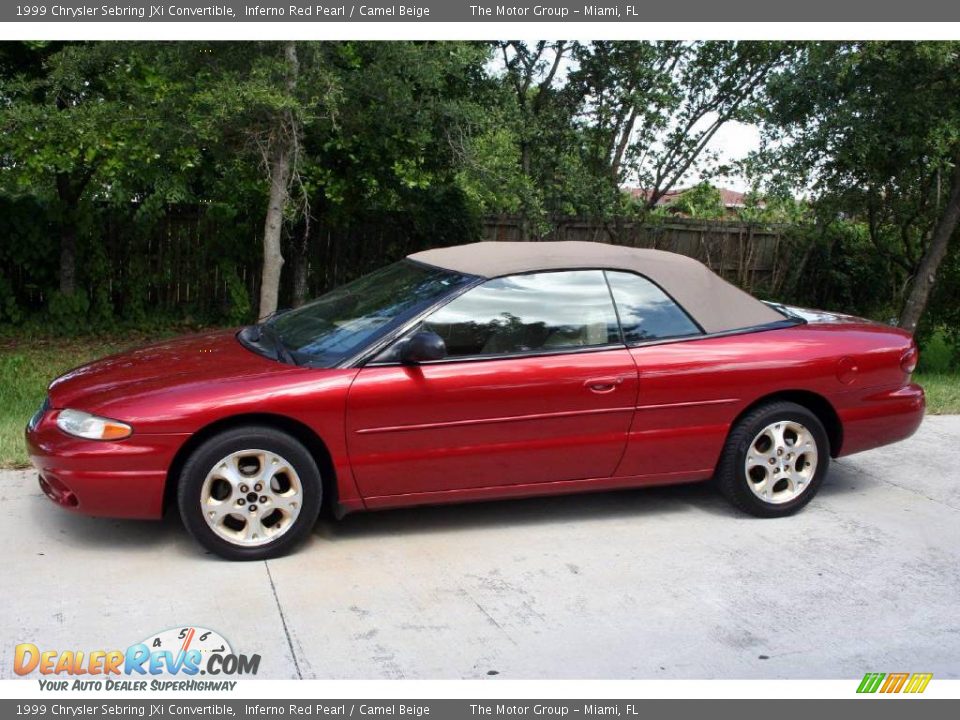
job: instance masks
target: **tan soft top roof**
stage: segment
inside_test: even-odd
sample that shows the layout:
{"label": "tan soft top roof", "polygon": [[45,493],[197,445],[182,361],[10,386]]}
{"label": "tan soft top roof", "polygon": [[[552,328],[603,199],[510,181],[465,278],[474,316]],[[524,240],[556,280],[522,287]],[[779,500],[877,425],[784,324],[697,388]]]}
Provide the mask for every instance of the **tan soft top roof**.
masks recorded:
{"label": "tan soft top roof", "polygon": [[580,241],[558,242],[483,242],[429,250],[411,254],[411,260],[457,272],[491,278],[514,274],[550,270],[573,269],[605,269],[630,271],[647,277],[666,291],[709,333],[722,332],[783,321],[785,316],[722,279],[697,260],[671,252]]}

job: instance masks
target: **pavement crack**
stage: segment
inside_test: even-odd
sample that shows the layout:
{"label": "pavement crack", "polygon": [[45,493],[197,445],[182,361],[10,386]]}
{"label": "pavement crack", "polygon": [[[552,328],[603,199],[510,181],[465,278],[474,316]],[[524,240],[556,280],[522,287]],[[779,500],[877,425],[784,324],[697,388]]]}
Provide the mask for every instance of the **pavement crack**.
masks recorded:
{"label": "pavement crack", "polygon": [[470,593],[466,593],[467,596],[492,625],[496,627],[512,644],[516,646],[516,642],[510,634]]}
{"label": "pavement crack", "polygon": [[281,605],[270,569],[269,562],[265,560],[264,562],[271,590],[280,618],[284,633],[294,664],[298,679],[303,679],[303,677],[286,620],[284,612]]}

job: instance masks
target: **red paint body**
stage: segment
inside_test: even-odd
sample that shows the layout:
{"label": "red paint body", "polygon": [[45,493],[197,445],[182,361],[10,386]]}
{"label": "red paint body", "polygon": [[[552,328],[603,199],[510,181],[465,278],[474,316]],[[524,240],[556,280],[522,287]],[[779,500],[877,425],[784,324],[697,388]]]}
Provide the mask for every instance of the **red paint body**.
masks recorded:
{"label": "red paint body", "polygon": [[[173,473],[195,434],[241,419],[280,420],[316,437],[327,449],[341,511],[699,481],[711,477],[731,426],[746,409],[765,398],[786,394],[833,416],[832,455],[846,455],[907,438],[919,427],[924,411],[923,392],[900,367],[900,359],[913,343],[908,333],[843,316],[824,316],[821,322],[785,328],[639,346],[526,357],[328,370],[297,367],[269,360],[243,348],[232,331],[188,337],[101,360],[68,373],[50,385],[50,408],[26,435],[30,456],[45,482],[47,495],[64,506],[90,515],[160,518]],[[132,424],[135,434],[118,442],[84,441],[62,433],[55,424],[57,411],[68,406]]]}

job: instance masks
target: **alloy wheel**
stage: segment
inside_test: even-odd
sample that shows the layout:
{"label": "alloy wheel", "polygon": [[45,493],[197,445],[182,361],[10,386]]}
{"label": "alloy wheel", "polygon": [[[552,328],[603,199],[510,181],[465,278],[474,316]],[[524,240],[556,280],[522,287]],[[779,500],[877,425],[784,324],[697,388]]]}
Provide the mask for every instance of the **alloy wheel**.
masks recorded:
{"label": "alloy wheel", "polygon": [[216,463],[207,475],[201,487],[200,508],[207,525],[220,537],[231,544],[248,547],[261,546],[280,537],[292,528],[300,513],[303,501],[303,485],[293,465],[277,453],[259,449],[234,451]]}
{"label": "alloy wheel", "polygon": [[794,500],[806,491],[815,475],[818,462],[818,448],[813,434],[803,425],[794,421],[777,421],[766,426],[755,436],[747,451],[744,466],[748,485],[753,493],[765,503],[782,504]]}

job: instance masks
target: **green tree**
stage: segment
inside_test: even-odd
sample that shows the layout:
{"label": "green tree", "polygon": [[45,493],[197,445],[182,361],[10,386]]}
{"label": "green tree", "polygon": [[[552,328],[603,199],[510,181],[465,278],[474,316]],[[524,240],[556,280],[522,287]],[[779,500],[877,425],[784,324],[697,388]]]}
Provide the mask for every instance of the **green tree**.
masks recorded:
{"label": "green tree", "polygon": [[558,40],[533,42],[507,41],[496,43],[496,67],[503,94],[492,113],[498,121],[473,143],[474,158],[465,186],[488,207],[521,215],[521,237],[527,237],[553,214],[584,214],[599,218],[618,218],[637,209],[620,192],[625,182],[638,183],[647,190],[640,207],[651,211],[662,197],[696,169],[705,176],[716,163],[709,149],[716,132],[728,122],[752,119],[765,78],[793,52],[790,44],[774,42],[672,42],[598,41],[583,43]]}
{"label": "green tree", "polygon": [[806,44],[797,58],[784,71],[771,78],[768,88],[770,103],[765,119],[766,150],[760,158],[775,181],[801,188],[809,183],[822,210],[863,220],[876,251],[901,270],[906,280],[897,300],[900,326],[914,333],[922,317],[960,216],[960,42],[823,42]]}
{"label": "green tree", "polygon": [[[302,150],[304,132],[311,124],[336,115],[340,97],[340,89],[335,76],[330,72],[323,44],[287,42],[195,43],[182,46],[180,69],[190,79],[173,101],[188,110],[189,128],[195,135],[195,142],[230,168],[232,156],[238,156],[259,169],[258,177],[250,179],[266,194],[258,317],[265,318],[277,309],[283,259],[281,240],[285,222],[306,213],[301,171],[305,161]],[[295,187],[299,202],[294,202],[291,191]]]}
{"label": "green tree", "polygon": [[134,45],[120,43],[3,43],[0,80],[0,189],[11,195],[30,195],[48,200],[59,228],[59,294],[68,299],[77,291],[77,244],[80,227],[92,201],[122,197],[136,168],[146,166],[157,156],[150,120],[151,103],[144,77],[144,64]]}
{"label": "green tree", "polygon": [[722,218],[726,212],[719,189],[712,186],[709,182],[704,181],[683,192],[667,206],[669,208],[696,219],[715,219]]}
{"label": "green tree", "polygon": [[500,67],[498,76],[502,89],[500,119],[509,135],[500,134],[500,139],[510,137],[517,176],[508,182],[520,193],[516,201],[519,210],[521,239],[529,239],[537,225],[541,225],[545,218],[562,208],[564,196],[574,185],[579,174],[570,171],[571,145],[577,141],[572,129],[572,121],[581,100],[568,83],[567,66],[579,47],[578,43],[564,40],[528,42],[511,40],[495,43]]}
{"label": "green tree", "polygon": [[401,41],[388,43],[351,42],[322,44],[326,64],[341,89],[337,114],[311,122],[304,131],[301,178],[309,208],[292,236],[294,304],[303,300],[307,285],[307,266],[311,245],[327,229],[389,214],[408,217],[410,239],[427,236],[434,245],[465,240],[462,231],[469,204],[460,183],[463,169],[470,161],[469,148],[474,136],[492,123],[489,102],[492,86],[483,71],[491,50],[487,44],[451,42],[446,43]]}
{"label": "green tree", "polygon": [[716,41],[696,42],[627,42],[599,41],[576,48],[578,67],[569,78],[575,94],[583,99],[580,120],[589,165],[595,178],[608,178],[607,187],[615,192],[624,182],[633,181],[646,190],[642,201],[647,210],[655,208],[664,195],[676,187],[694,168],[707,175],[715,161],[708,148],[719,129],[731,121],[752,121],[766,78],[787,60],[794,49],[788,43]]}

